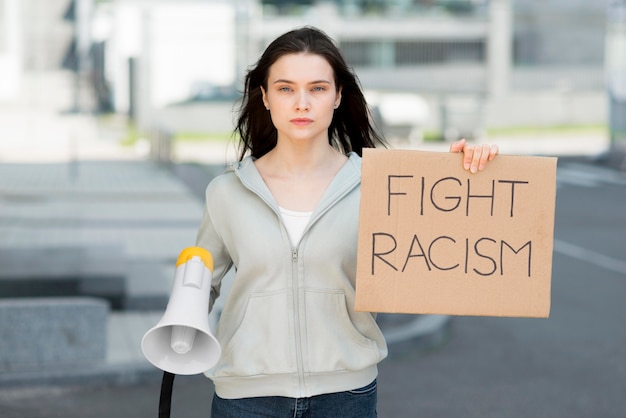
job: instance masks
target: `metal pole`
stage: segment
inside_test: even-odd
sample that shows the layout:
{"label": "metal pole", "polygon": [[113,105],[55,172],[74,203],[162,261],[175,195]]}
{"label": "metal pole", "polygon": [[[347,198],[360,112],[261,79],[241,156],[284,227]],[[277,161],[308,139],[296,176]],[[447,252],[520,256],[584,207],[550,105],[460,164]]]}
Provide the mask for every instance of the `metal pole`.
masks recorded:
{"label": "metal pole", "polygon": [[487,91],[490,96],[497,97],[506,94],[509,89],[510,76],[512,63],[512,23],[511,0],[491,0],[489,8],[489,19],[487,49]]}
{"label": "metal pole", "polygon": [[615,150],[618,146],[623,149],[626,149],[626,0],[618,0],[609,4],[607,12],[606,55],[605,53],[606,68],[607,90],[609,101],[609,127],[611,143],[611,148]]}
{"label": "metal pole", "polygon": [[91,35],[91,22],[93,10],[93,0],[73,0],[74,4],[75,20],[74,27],[76,59],[74,99],[74,111],[78,113],[84,110],[84,105],[82,101],[83,89],[84,84],[91,68],[89,57],[92,42]]}

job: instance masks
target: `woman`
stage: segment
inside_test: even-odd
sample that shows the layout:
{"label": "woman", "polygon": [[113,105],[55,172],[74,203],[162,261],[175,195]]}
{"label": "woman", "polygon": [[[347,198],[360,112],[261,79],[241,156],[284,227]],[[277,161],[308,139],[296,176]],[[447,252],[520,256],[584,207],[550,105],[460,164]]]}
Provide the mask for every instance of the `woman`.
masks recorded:
{"label": "woman", "polygon": [[[371,125],[367,105],[356,78],[348,68],[338,49],[330,38],[315,28],[306,27],[286,33],[271,43],[246,78],[244,96],[236,129],[241,139],[240,161],[225,174],[215,178],[207,187],[205,211],[196,244],[212,252],[215,265],[212,287],[212,302],[218,296],[222,277],[233,266],[237,269],[232,288],[226,298],[216,335],[222,347],[222,359],[207,374],[216,384],[211,417],[353,417],[364,418],[376,416],[376,386],[377,364],[388,355],[385,341],[373,314],[354,311],[358,215],[362,148],[385,144]],[[475,147],[460,141],[451,145],[451,152],[463,152],[466,170],[480,171],[497,153],[497,147]]]}

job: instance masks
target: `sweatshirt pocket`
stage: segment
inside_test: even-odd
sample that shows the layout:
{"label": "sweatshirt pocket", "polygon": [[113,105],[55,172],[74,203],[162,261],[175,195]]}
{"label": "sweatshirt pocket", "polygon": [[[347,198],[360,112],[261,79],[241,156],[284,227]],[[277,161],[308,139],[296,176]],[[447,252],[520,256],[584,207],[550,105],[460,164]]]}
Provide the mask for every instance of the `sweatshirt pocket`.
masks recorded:
{"label": "sweatshirt pocket", "polygon": [[253,294],[249,297],[244,315],[233,336],[225,345],[220,361],[214,370],[215,377],[239,376],[237,377],[271,374],[291,373],[297,370],[293,348],[292,322],[290,318],[294,315],[289,315],[289,301],[287,292]]}
{"label": "sweatshirt pocket", "polygon": [[349,317],[344,292],[340,290],[307,290],[306,294],[307,351],[309,373],[325,373],[346,370],[360,370],[376,364],[380,359],[380,354],[376,342],[361,333],[354,325]]}

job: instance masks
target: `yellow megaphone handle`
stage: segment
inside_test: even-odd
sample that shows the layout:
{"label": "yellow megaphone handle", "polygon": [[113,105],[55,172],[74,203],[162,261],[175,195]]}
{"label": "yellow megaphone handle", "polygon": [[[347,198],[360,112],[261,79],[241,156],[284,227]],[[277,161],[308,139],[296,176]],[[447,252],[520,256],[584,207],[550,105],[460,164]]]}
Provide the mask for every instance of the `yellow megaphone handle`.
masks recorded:
{"label": "yellow megaphone handle", "polygon": [[214,266],[212,255],[206,249],[199,247],[188,247],[181,251],[176,264],[176,267],[186,263],[194,257],[199,257],[210,271],[213,272]]}

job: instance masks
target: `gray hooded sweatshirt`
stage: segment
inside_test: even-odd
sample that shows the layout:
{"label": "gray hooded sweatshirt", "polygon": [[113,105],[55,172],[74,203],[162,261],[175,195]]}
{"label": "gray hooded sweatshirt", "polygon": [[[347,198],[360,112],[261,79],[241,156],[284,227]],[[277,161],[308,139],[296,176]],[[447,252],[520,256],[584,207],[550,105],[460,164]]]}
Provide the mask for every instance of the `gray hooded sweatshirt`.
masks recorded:
{"label": "gray hooded sweatshirt", "polygon": [[219,296],[222,277],[234,266],[235,274],[231,290],[221,297],[226,297],[216,333],[222,349],[222,355],[217,365],[205,374],[214,381],[217,395],[223,398],[236,398],[266,396],[306,397],[355,389],[368,384],[377,377],[377,363],[387,356],[387,347],[373,313],[354,311],[361,162],[359,155],[351,152],[349,159],[336,175],[319,202],[297,246],[292,245],[280,214],[278,205],[257,170],[251,157],[233,165],[230,170],[212,180],[206,191],[206,205],[196,244],[211,252],[215,265],[211,289],[211,302]]}

